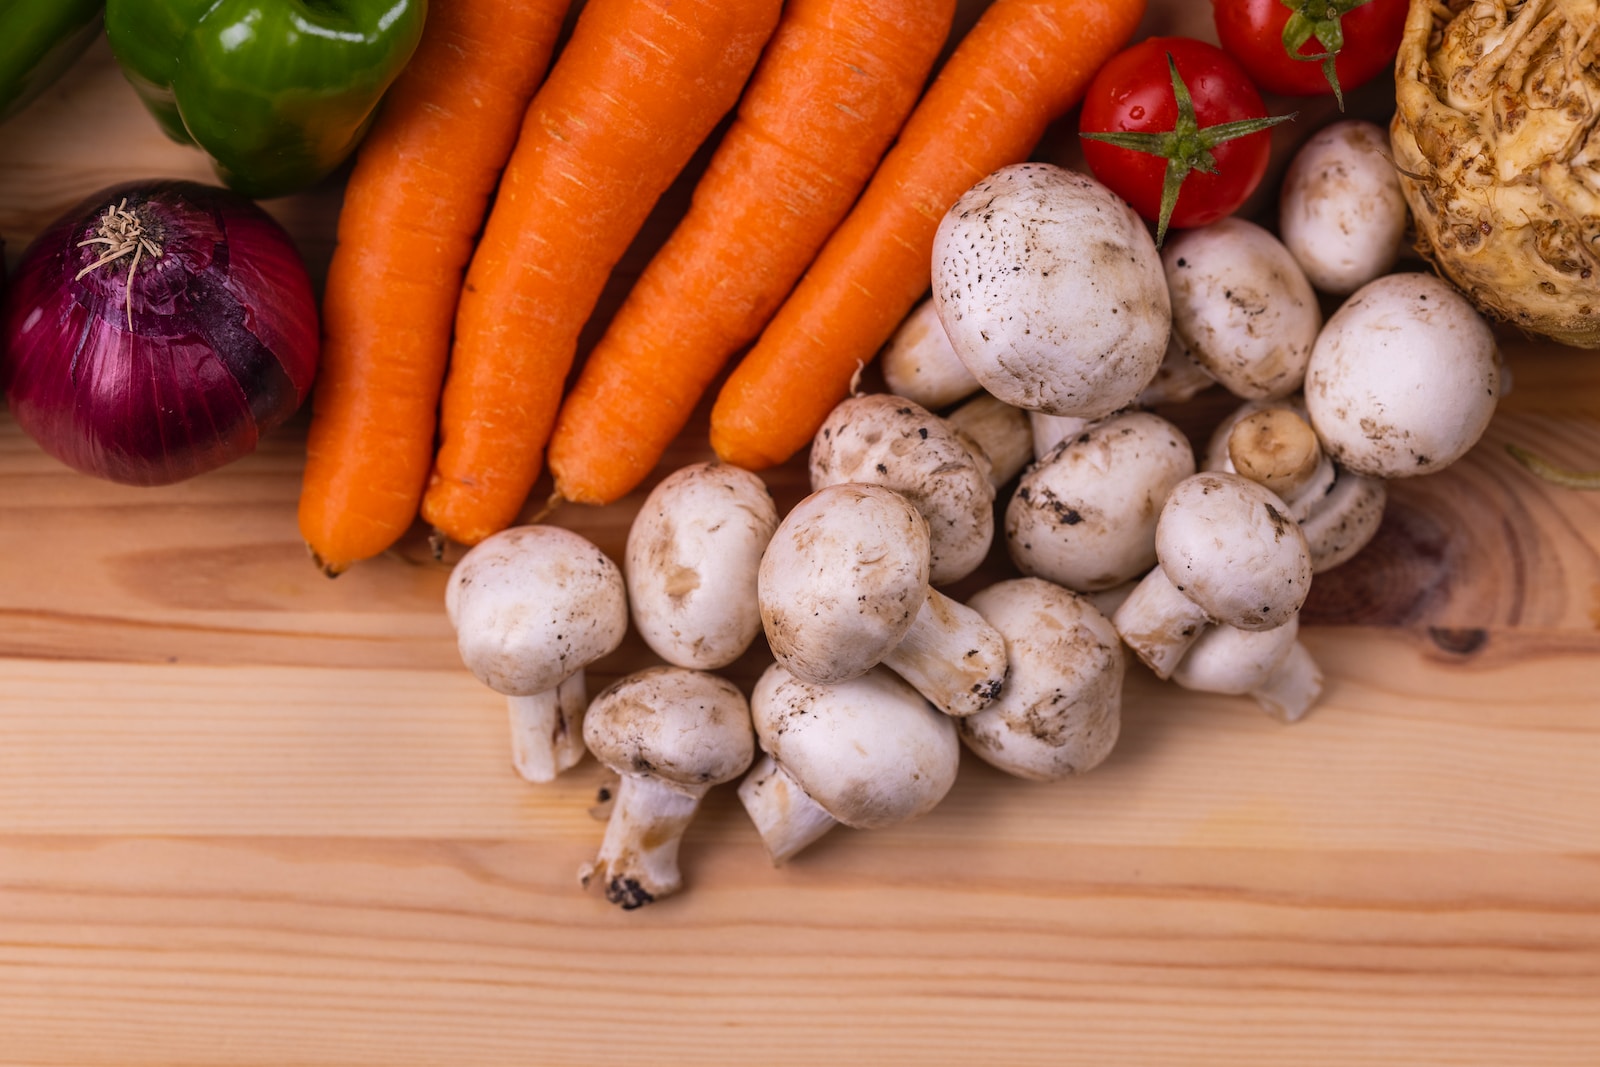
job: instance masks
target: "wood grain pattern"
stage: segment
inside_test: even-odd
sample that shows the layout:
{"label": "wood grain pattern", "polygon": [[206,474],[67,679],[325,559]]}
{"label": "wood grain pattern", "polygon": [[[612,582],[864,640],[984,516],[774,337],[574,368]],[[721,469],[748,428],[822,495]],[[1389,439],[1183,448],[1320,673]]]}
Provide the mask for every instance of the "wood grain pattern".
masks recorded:
{"label": "wood grain pattern", "polygon": [[[703,1063],[1315,1064],[1594,1065],[1600,1057],[1600,497],[1537,483],[1503,453],[1512,440],[1573,466],[1600,463],[1600,358],[1506,337],[1515,385],[1481,446],[1444,474],[1397,485],[1379,541],[1353,564],[1317,579],[1303,636],[1330,678],[1325,703],[1294,728],[1272,722],[1244,700],[1189,694],[1131,671],[1121,741],[1107,764],[1082,779],[1045,786],[1014,781],[969,757],[948,800],[919,822],[867,834],[838,830],[782,870],[770,867],[731,789],[715,791],[684,845],[685,894],[628,914],[578,890],[575,874],[601,837],[589,809],[606,777],[591,760],[547,788],[523,784],[510,770],[502,702],[461,669],[441,603],[449,563],[432,560],[420,528],[390,555],[329,582],[312,567],[294,529],[304,417],[238,464],[181,486],[134,491],[64,471],[0,415],[0,1063],[5,1065]],[[129,174],[207,176],[199,157],[162,141],[100,48],[34,109],[0,131],[0,225],[10,256],[72,200]],[[269,204],[321,272],[339,203],[338,184]],[[553,516],[617,555],[644,489],[610,509],[564,508]],[[1204,32],[1205,12],[1156,3],[1147,28]],[[593,672],[596,685],[651,660],[634,637]],[[1198,439],[1229,405],[1215,395],[1174,415]],[[794,463],[769,475],[781,507],[804,493],[804,471]],[[703,412],[662,469],[705,457]],[[768,660],[757,648],[726,673],[747,687]],[[1001,548],[958,595],[1010,571]],[[613,298],[649,251],[645,241],[623,263]],[[664,203],[658,223],[683,204],[681,186]]]}

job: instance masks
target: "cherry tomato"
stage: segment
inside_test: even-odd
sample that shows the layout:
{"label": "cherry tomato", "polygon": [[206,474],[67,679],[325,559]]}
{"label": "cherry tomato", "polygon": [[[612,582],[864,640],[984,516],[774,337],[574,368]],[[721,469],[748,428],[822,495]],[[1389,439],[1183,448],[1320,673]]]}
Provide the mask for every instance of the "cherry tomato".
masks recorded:
{"label": "cherry tomato", "polygon": [[[1262,90],[1285,95],[1324,95],[1357,87],[1391,67],[1401,41],[1409,0],[1213,0],[1214,17],[1221,46],[1238,61]],[[1326,64],[1314,58],[1295,59],[1285,40],[1285,28],[1295,19],[1294,37],[1303,41],[1293,52],[1305,58],[1336,54],[1332,65],[1337,85],[1330,84]]]}
{"label": "cherry tomato", "polygon": [[[1234,212],[1257,187],[1268,165],[1271,140],[1265,128],[1272,124],[1260,94],[1239,64],[1215,46],[1187,37],[1148,38],[1112,58],[1091,81],[1079,116],[1085,159],[1094,176],[1148,219],[1162,223],[1163,194],[1170,167],[1181,184],[1158,238],[1168,226],[1182,228],[1207,225]],[[1135,133],[1146,147],[1137,149],[1091,139],[1094,135],[1119,135]],[[1172,73],[1174,64],[1193,104],[1186,115],[1180,107]],[[1238,135],[1239,128],[1226,125],[1254,120],[1255,131]]]}

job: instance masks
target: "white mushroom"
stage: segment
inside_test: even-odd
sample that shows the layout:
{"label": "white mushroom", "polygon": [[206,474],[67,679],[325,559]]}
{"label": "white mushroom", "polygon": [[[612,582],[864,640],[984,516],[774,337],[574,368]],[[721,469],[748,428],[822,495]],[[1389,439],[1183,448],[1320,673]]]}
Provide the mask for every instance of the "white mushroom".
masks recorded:
{"label": "white mushroom", "polygon": [[1322,315],[1314,291],[1288,250],[1268,230],[1242,219],[1231,216],[1204,227],[1183,231],[1168,241],[1161,255],[1171,293],[1173,328],[1195,361],[1233,394],[1251,399],[1283,397],[1300,388]]}
{"label": "white mushroom", "polygon": [[951,411],[944,419],[971,445],[981,450],[989,465],[991,483],[998,489],[1008,483],[1022,471],[1033,458],[1034,441],[1029,413],[1006,403],[986,393],[980,393]]}
{"label": "white mushroom", "polygon": [[763,756],[740,785],[738,793],[775,865],[780,865],[839,823],[863,830],[884,827],[923,815],[937,805],[953,785],[958,770],[960,748],[953,720],[937,712],[898,676],[881,668],[837,685],[820,685],[800,680],[775,663],[760,677],[751,695],[751,713]]}
{"label": "white mushroom", "polygon": [[1266,487],[1283,500],[1297,522],[1305,518],[1336,481],[1336,467],[1324,453],[1308,421],[1286,401],[1261,403],[1248,411],[1242,410],[1219,426],[1208,449],[1207,469],[1230,470]]}
{"label": "white mushroom", "polygon": [[995,493],[987,457],[956,434],[947,422],[911,401],[887,393],[849,396],[834,407],[814,438],[808,459],[812,490],[849,482],[878,484],[898,492],[917,509],[928,523],[930,536],[930,582],[945,585],[971,573],[987,555],[994,533],[993,504]]}
{"label": "white mushroom", "polygon": [[885,347],[879,359],[886,386],[891,393],[912,400],[930,410],[941,410],[979,391],[979,384],[956,354],[938,318],[931,296],[922,302],[902,323]]}
{"label": "white mushroom", "polygon": [[1155,564],[1155,524],[1171,488],[1195,472],[1195,460],[1188,439],[1173,424],[1152,413],[1134,411],[1103,419],[1058,446],[1024,473],[1005,510],[1005,538],[1012,559],[1024,574],[1040,577],[1083,593],[1108,589],[1143,575]]}
{"label": "white mushroom", "polygon": [[1245,403],[1218,426],[1211,439],[1204,464],[1206,470],[1236,472],[1267,487],[1282,498],[1307,539],[1314,573],[1321,573],[1346,562],[1370,542],[1381,525],[1387,495],[1385,482],[1339,468],[1323,451],[1297,397],[1281,401]]}
{"label": "white mushroom", "polygon": [[1034,459],[1041,460],[1063,442],[1078,435],[1099,420],[1079,418],[1072,416],[1054,416],[1035,411],[1030,413],[1030,425]]}
{"label": "white mushroom", "polygon": [[820,489],[797,504],[780,524],[762,560],[759,575],[759,601],[765,634],[775,658],[799,678],[818,684],[835,684],[861,675],[880,662],[897,672],[937,707],[950,715],[972,714],[999,694],[1006,669],[1004,639],[974,611],[928,587],[928,524],[908,501],[890,489],[868,483],[845,483]]}
{"label": "white mushroom", "polygon": [[747,649],[761,628],[756,596],[758,564],[778,520],[776,508],[761,477],[737,467],[716,463],[696,463],[672,473],[651,490],[628,531],[624,567],[634,626],[650,648],[666,662],[685,668],[713,669],[729,665]]}
{"label": "white mushroom", "polygon": [[967,603],[1000,631],[1006,640],[1009,665],[1005,689],[1000,698],[976,714],[955,721],[963,743],[982,759],[1007,773],[1031,780],[1052,781],[1091,770],[1105,759],[1118,739],[1125,661],[1120,638],[1109,620],[1085,598],[1042,579],[1024,578],[995,583],[974,595]]}
{"label": "white mushroom", "polygon": [[1182,403],[1219,383],[1193,356],[1175,330],[1170,337],[1164,358],[1154,378],[1135,400],[1135,405],[1142,408]]}
{"label": "white mushroom", "polygon": [[547,782],[583,758],[584,667],[617,649],[625,634],[629,615],[621,571],[599,548],[580,535],[559,527],[535,525],[509,528],[486,539],[467,552],[452,570],[446,593],[447,614],[456,631],[459,651],[465,665],[484,684],[508,697],[513,764],[520,775],[531,782]]}
{"label": "white mushroom", "polygon": [[1307,542],[1282,500],[1260,485],[1235,474],[1204,472],[1190,477],[1173,489],[1162,509],[1155,534],[1158,563],[1117,610],[1112,620],[1121,637],[1158,677],[1166,679],[1208,623],[1222,623],[1252,631],[1275,628],[1295,618],[1310,589],[1311,565]]}
{"label": "white mushroom", "polygon": [[597,859],[580,870],[581,885],[599,884],[608,901],[630,910],[675,893],[683,885],[677,858],[681,839],[708,789],[742,775],[753,761],[755,744],[749,708],[743,694],[730,682],[709,673],[668,666],[636,671],[605,689],[591,703],[584,727],[585,741],[598,760],[621,777]]}
{"label": "white mushroom", "polygon": [[1418,476],[1441,470],[1469,451],[1489,425],[1501,391],[1499,355],[1491,329],[1463,296],[1446,282],[1431,274],[1403,273],[1381,277],[1358,290],[1331,317],[1316,341],[1305,381],[1305,400],[1313,428],[1334,460],[1352,471],[1381,478]]}
{"label": "white mushroom", "polygon": [[1285,173],[1280,196],[1279,234],[1315,289],[1342,296],[1387,273],[1399,257],[1409,213],[1389,151],[1389,133],[1372,122],[1351,119],[1333,123],[1316,133],[1297,151]]}
{"label": "white mushroom", "polygon": [[1251,695],[1273,718],[1292,723],[1302,718],[1321,696],[1324,677],[1309,652],[1298,639],[1298,617],[1280,626],[1266,631],[1249,631],[1226,625],[1212,625],[1191,646],[1171,674],[1172,681],[1189,690],[1230,695]]}
{"label": "white mushroom", "polygon": [[[1155,377],[1136,399],[1133,406],[1143,409],[1159,405],[1183,403],[1218,383],[1190,355],[1174,332],[1169,340],[1167,351]],[[1041,459],[1063,440],[1077,436],[1097,420],[1031,412],[1030,419],[1033,441],[1033,459]]]}
{"label": "white mushroom", "polygon": [[1126,203],[1088,176],[1043,163],[1023,163],[1002,168],[977,183],[957,200],[937,228],[933,253],[933,297],[940,320],[957,355],[983,387],[1009,405],[1054,414],[1096,418],[1128,406],[1151,381],[1162,360],[1171,326],[1171,306],[1158,255],[1146,225]]}

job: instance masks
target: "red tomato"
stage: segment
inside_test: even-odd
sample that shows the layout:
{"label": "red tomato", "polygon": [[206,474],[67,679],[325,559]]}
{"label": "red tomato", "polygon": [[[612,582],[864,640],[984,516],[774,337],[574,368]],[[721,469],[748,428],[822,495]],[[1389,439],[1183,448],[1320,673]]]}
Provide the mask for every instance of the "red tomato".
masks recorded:
{"label": "red tomato", "polygon": [[1291,16],[1298,18],[1301,31],[1321,30],[1321,40],[1312,35],[1295,50],[1298,55],[1313,56],[1335,51],[1334,70],[1341,89],[1349,91],[1392,67],[1403,33],[1409,0],[1213,0],[1215,22],[1222,47],[1238,60],[1258,86],[1270,92],[1287,95],[1324,95],[1333,93],[1321,61],[1292,58],[1283,37]]}
{"label": "red tomato", "polygon": [[[1167,59],[1170,55],[1190,95],[1198,130],[1175,167],[1204,165],[1207,153],[1216,173],[1192,168],[1184,177],[1167,225],[1179,228],[1203,226],[1233,213],[1257,187],[1269,162],[1270,138],[1266,128],[1204,148],[1208,128],[1244,120],[1270,120],[1260,94],[1238,63],[1215,46],[1187,37],[1149,38],[1113,57],[1097,74],[1088,88],[1080,115],[1080,134],[1129,132],[1151,134],[1169,132],[1180,126],[1180,112]],[[1160,155],[1084,138],[1082,148],[1092,174],[1147,219],[1159,221],[1168,159]]]}

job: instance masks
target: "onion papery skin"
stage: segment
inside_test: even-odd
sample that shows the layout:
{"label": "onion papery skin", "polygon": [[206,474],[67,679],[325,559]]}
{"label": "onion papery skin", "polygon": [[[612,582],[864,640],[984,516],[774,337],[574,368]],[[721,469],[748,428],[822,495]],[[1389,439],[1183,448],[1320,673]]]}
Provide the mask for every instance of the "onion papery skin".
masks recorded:
{"label": "onion papery skin", "polygon": [[[77,470],[128,485],[167,485],[217,468],[253,451],[261,435],[290,417],[308,397],[320,352],[317,307],[306,267],[288,234],[255,203],[229,190],[188,181],[156,181],[118,185],[88,198],[39,235],[23,254],[3,303],[4,359],[0,379],[18,424],[47,452]],[[75,277],[106,252],[105,244],[80,244],[96,235],[107,210],[124,203],[162,250],[159,258],[143,253],[131,282],[131,330],[129,324],[129,255]]]}

